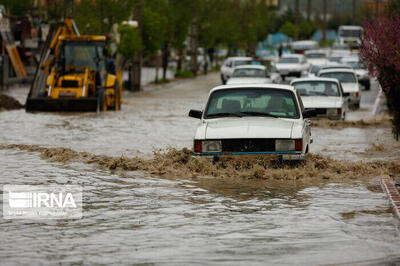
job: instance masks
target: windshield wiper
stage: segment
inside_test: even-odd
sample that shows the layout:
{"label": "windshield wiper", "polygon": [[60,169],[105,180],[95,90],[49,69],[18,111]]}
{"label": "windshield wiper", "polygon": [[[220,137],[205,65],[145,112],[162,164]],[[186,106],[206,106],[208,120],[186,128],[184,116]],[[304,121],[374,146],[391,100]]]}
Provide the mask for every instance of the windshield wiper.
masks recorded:
{"label": "windshield wiper", "polygon": [[240,114],[255,116],[263,116],[270,117],[279,118],[279,116],[273,115],[269,113],[259,112],[247,111],[245,112],[240,112]]}
{"label": "windshield wiper", "polygon": [[243,116],[239,113],[215,113],[213,114],[207,114],[207,117],[217,117],[221,116],[221,117],[225,116],[234,117],[241,117]]}

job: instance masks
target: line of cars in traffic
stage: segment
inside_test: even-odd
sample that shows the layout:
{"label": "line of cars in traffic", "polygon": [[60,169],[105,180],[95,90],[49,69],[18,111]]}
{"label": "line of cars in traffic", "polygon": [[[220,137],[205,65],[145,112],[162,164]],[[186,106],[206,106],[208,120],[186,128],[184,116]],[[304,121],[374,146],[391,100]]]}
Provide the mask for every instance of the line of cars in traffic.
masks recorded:
{"label": "line of cars in traffic", "polygon": [[[222,156],[263,154],[284,160],[305,160],[305,154],[309,152],[312,141],[310,123],[309,118],[313,117],[344,120],[351,105],[359,109],[361,96],[359,81],[363,82],[364,87],[369,89],[369,77],[356,55],[346,52],[340,53],[342,46],[331,51],[321,50],[308,51],[304,54],[285,54],[276,62],[267,67],[249,57],[232,57],[227,59],[221,68],[221,80],[224,85],[213,88],[210,92],[208,100],[203,110],[190,110],[189,116],[200,119],[200,124],[196,131],[194,139],[194,154],[213,158],[218,158]],[[282,84],[287,78],[292,76],[296,77],[287,84]],[[365,72],[356,72],[359,67]],[[340,62],[336,62],[340,54]],[[331,61],[332,55],[335,61]]]}

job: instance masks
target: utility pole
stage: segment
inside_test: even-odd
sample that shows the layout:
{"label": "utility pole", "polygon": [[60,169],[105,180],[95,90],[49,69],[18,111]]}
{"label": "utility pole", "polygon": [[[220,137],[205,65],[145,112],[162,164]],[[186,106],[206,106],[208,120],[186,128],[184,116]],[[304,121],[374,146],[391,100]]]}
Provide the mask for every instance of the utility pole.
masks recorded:
{"label": "utility pole", "polygon": [[307,0],[307,21],[310,22],[311,18],[311,4],[312,0]]}
{"label": "utility pole", "polygon": [[322,38],[325,43],[326,41],[326,37],[327,21],[327,0],[323,0],[323,34]]}
{"label": "utility pole", "polygon": [[[141,90],[141,79],[142,57],[142,48],[140,48],[136,53],[133,58],[133,63],[131,69],[131,74],[132,78],[130,86],[133,91],[137,91]],[[138,22],[138,27],[139,35],[142,39],[142,18],[143,0],[137,0],[136,7],[134,11],[134,17],[137,22]]]}

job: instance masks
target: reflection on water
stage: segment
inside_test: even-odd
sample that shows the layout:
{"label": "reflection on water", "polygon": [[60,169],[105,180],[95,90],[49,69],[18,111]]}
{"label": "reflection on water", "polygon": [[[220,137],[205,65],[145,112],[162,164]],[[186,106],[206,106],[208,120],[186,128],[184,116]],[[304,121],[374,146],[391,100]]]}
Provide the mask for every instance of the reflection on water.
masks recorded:
{"label": "reflection on water", "polygon": [[[361,184],[349,186],[334,184],[297,190],[293,189],[282,190],[267,186],[255,197],[243,197],[244,191],[231,191],[225,195],[210,192],[192,185],[189,181],[160,179],[147,176],[142,172],[127,171],[120,175],[112,174],[107,170],[96,170],[80,163],[65,164],[44,162],[35,151],[30,153],[14,149],[0,151],[1,184],[79,184],[84,186],[84,218],[80,220],[48,221],[0,220],[0,237],[3,241],[0,251],[0,257],[3,263],[43,264],[47,259],[57,263],[152,263],[191,264],[195,263],[252,264],[308,264],[341,263],[381,259],[397,254],[400,236],[394,224],[392,214],[385,212],[373,213],[373,210],[387,209],[387,203],[383,193],[371,191]],[[356,212],[352,218],[342,218],[345,212]],[[360,212],[356,210],[371,210],[372,213]]]}

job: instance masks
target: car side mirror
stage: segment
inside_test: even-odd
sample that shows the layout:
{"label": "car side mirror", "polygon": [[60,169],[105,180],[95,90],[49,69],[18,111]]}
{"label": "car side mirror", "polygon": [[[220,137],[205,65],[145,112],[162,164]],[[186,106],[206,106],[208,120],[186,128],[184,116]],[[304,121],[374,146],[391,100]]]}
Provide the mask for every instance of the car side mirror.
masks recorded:
{"label": "car side mirror", "polygon": [[317,116],[316,110],[314,109],[307,109],[309,110],[305,110],[303,113],[303,118],[309,118]]}
{"label": "car side mirror", "polygon": [[199,119],[203,118],[202,117],[202,113],[203,115],[202,111],[196,110],[190,110],[189,113],[189,117],[191,117]]}

